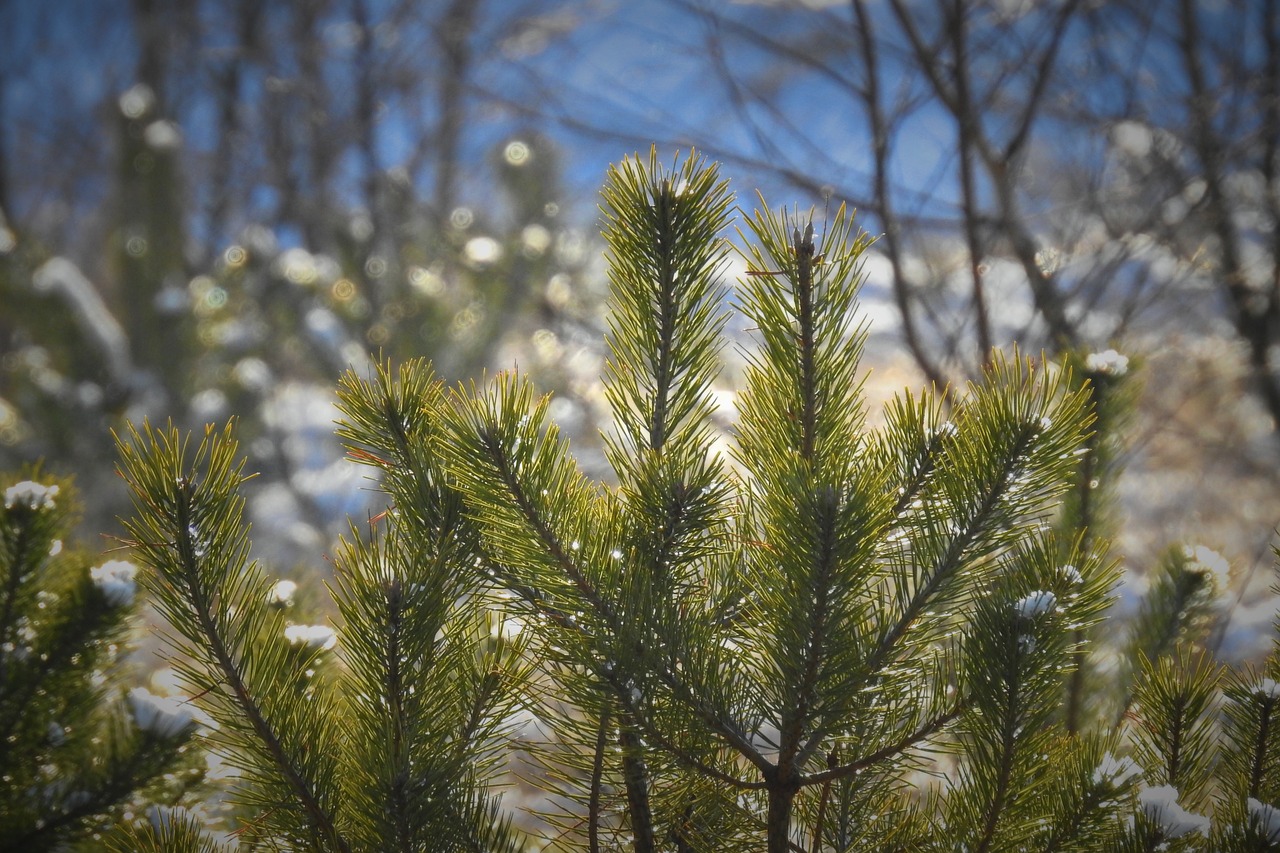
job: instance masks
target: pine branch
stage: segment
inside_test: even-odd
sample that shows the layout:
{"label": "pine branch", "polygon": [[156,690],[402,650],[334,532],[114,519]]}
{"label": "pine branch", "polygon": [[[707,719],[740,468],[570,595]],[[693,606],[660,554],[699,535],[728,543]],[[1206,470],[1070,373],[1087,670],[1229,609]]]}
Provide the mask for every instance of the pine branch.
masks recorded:
{"label": "pine branch", "polygon": [[1113,804],[1125,800],[1135,785],[1140,772],[1130,759],[1117,760],[1113,754],[1119,743],[1113,736],[1068,735],[1067,747],[1071,747],[1057,782],[1051,782],[1056,807],[1049,819],[1049,827],[1027,848],[1049,853],[1087,849],[1114,849],[1121,823]]}
{"label": "pine branch", "polygon": [[868,671],[878,672],[888,661],[907,632],[940,592],[968,562],[970,548],[981,540],[982,534],[990,529],[1002,500],[1007,494],[1014,478],[1020,467],[1020,458],[1029,448],[1036,434],[1032,428],[1024,426],[1013,445],[1013,450],[996,463],[1001,466],[999,474],[983,494],[980,503],[964,520],[935,564],[929,567],[924,584],[918,586],[905,603],[897,617],[884,632],[868,659]]}
{"label": "pine branch", "polygon": [[932,718],[895,742],[855,760],[817,773],[807,774],[802,777],[800,784],[804,787],[818,785],[846,778],[870,769],[879,764],[901,755],[914,746],[932,737],[958,718],[967,709],[967,703],[958,703],[950,710]]}
{"label": "pine branch", "polygon": [[[35,570],[31,564],[34,556],[31,547],[35,533],[28,524],[18,523],[11,534],[6,523],[4,543],[6,573],[3,592],[3,602],[0,606],[0,641],[7,643],[12,642],[13,632],[16,628],[14,616],[20,583]],[[4,656],[0,661],[0,683],[7,678],[8,656]]]}
{"label": "pine branch", "polygon": [[1223,750],[1224,788],[1241,801],[1250,798],[1269,803],[1274,801],[1280,792],[1280,739],[1277,735],[1277,717],[1280,712],[1280,691],[1274,679],[1261,677],[1248,666],[1226,676],[1223,692]]}
{"label": "pine branch", "polygon": [[[96,600],[89,577],[83,575],[78,584],[64,591],[54,607],[36,606],[52,614],[44,619],[42,635],[32,653],[13,670],[0,676],[0,767],[12,764],[12,752],[22,741],[16,730],[30,719],[34,703],[41,697],[61,694],[65,688],[59,682],[67,679],[70,673],[80,673],[87,679],[103,656],[99,651],[119,636],[123,626],[122,612],[104,606],[100,598]],[[35,586],[46,586],[41,577],[29,577],[27,581]],[[94,697],[89,702],[101,701],[103,691],[90,689]],[[5,663],[18,660],[16,655],[0,653]]]}
{"label": "pine branch", "polygon": [[532,500],[506,452],[500,436],[494,429],[486,429],[479,434],[481,444],[503,485],[512,504],[519,512],[527,526],[564,575],[610,629],[617,630],[618,620],[612,604],[603,597],[569,553],[571,546],[558,537],[541,510]]}
{"label": "pine branch", "polygon": [[[680,764],[738,790],[763,790],[767,783],[747,781],[706,763],[676,744],[654,725],[633,704],[634,718],[647,738],[660,747]],[[759,758],[758,768],[771,765],[738,733],[734,732],[734,740],[741,740],[746,747]],[[619,684],[613,684],[625,705],[630,703],[630,694]],[[709,723],[718,734],[724,737],[724,732],[720,731],[721,720],[704,718],[703,722]],[[674,679],[667,686],[672,686],[677,695],[688,695]],[[737,748],[735,741],[725,737],[730,747]],[[613,681],[611,674],[606,674],[606,681]],[[750,761],[751,755],[743,755]]]}
{"label": "pine branch", "polygon": [[717,280],[726,255],[717,235],[723,229],[732,196],[714,168],[693,153],[667,170],[659,165],[653,148],[646,163],[635,157],[610,170],[602,195],[609,265],[611,314],[606,342],[611,356],[605,364],[605,391],[622,434],[607,445],[611,463],[625,482],[638,460],[634,453],[643,448],[661,454],[672,442],[677,451],[706,444],[708,422],[712,407],[709,384],[717,372],[719,337],[728,315],[718,309],[723,291]]}
{"label": "pine branch", "polygon": [[[153,585],[167,618],[191,641],[190,652],[209,663],[239,716],[222,715],[224,723],[249,730],[305,814],[316,839],[329,848],[347,853],[352,849],[319,791],[314,769],[309,771],[264,708],[261,696],[251,687],[247,677],[252,660],[244,647],[265,613],[266,589],[258,590],[257,603],[243,594],[261,583],[259,574],[245,570],[247,543],[240,515],[242,502],[235,492],[243,481],[243,461],[237,462],[230,424],[221,436],[208,429],[188,469],[187,443],[174,428],[159,433],[145,424],[142,434],[131,428],[127,440],[117,439],[122,460],[121,473],[133,490],[139,515],[127,523],[135,548],[156,572]],[[231,613],[238,611],[239,626],[226,624]]]}
{"label": "pine branch", "polygon": [[1256,729],[1256,735],[1252,744],[1247,793],[1249,797],[1258,798],[1261,794],[1261,786],[1266,774],[1269,742],[1272,735],[1272,717],[1276,703],[1273,697],[1264,697]]}
{"label": "pine branch", "polygon": [[338,831],[335,820],[321,802],[314,785],[287,750],[275,727],[269,722],[260,705],[251,693],[241,668],[226,643],[214,615],[215,599],[207,593],[196,555],[208,546],[197,541],[194,505],[195,486],[193,478],[183,476],[177,483],[177,494],[173,496],[177,560],[175,579],[183,585],[210,657],[222,674],[223,683],[231,692],[245,718],[276,764],[277,768],[324,839],[342,853],[350,853],[351,848]]}
{"label": "pine branch", "polygon": [[[722,334],[719,231],[731,199],[715,172],[694,157],[663,171],[652,154],[612,170],[604,197],[612,301],[605,382],[617,429],[604,440],[618,488],[588,482],[528,381],[505,373],[492,385],[443,391],[422,364],[395,380],[385,366],[370,383],[347,382],[342,393],[353,457],[379,468],[394,505],[385,517],[470,571],[473,583],[494,583],[514,596],[561,692],[548,717],[581,752],[563,750],[565,793],[584,804],[586,845],[597,850],[616,827],[603,817],[606,778],[626,797],[636,849],[698,849],[704,838],[745,849],[765,835],[770,853],[799,849],[797,832],[819,844],[856,834],[842,821],[873,807],[902,814],[902,839],[917,838],[923,825],[889,793],[899,768],[959,720],[967,776],[946,806],[977,849],[1032,837],[1022,821],[1050,776],[1030,766],[1074,649],[1056,616],[1032,631],[1010,602],[1059,598],[1063,621],[1092,625],[1106,603],[1105,573],[1096,559],[1080,560],[1093,573],[1076,587],[1061,565],[1062,549],[1034,531],[1067,482],[1088,420],[1085,394],[1020,361],[995,359],[984,383],[952,407],[953,421],[940,424],[942,402],[932,396],[899,400],[880,434],[867,433],[858,364],[865,333],[854,321],[861,255],[868,245],[842,207],[819,247],[811,220],[755,212],[741,302],[762,343],[749,362],[733,454],[741,469],[730,476],[713,452],[711,391]],[[483,692],[456,706],[466,740],[478,724]],[[710,798],[686,780],[738,792]],[[616,731],[621,754],[608,757],[609,731]],[[852,756],[811,768],[815,755]]]}
{"label": "pine branch", "polygon": [[[547,584],[524,584],[536,590],[535,596],[558,610],[571,612],[566,618],[584,629],[575,633],[590,644],[621,635],[625,627],[613,605],[588,578],[583,566],[608,564],[615,549],[597,530],[589,537],[585,526],[588,496],[577,472],[569,468],[553,430],[540,437],[536,431],[544,423],[545,402],[532,411],[529,384],[508,379],[501,380],[494,395],[471,398],[459,410],[455,428],[462,445],[456,473],[478,510],[475,519],[498,549],[491,553],[499,562],[524,574],[535,570]],[[732,747],[761,769],[769,764],[725,715],[706,701],[683,677],[642,645],[598,648],[613,667],[618,668],[617,654],[624,651],[632,666],[653,676]],[[566,535],[555,530],[545,509],[553,500],[559,508],[558,523],[574,533]],[[608,633],[600,638],[572,614],[589,610],[590,624]],[[523,459],[518,471],[510,450],[513,446],[533,455]],[[615,677],[614,689],[624,701],[631,687]],[[602,672],[600,659],[592,657],[591,669]]]}
{"label": "pine branch", "polygon": [[1216,605],[1220,589],[1214,568],[1199,563],[1189,546],[1173,545],[1164,554],[1137,614],[1129,626],[1129,636],[1124,658],[1129,667],[1123,687],[1124,692],[1115,721],[1117,727],[1123,722],[1140,688],[1134,682],[1141,678],[1140,661],[1156,662],[1171,655],[1201,647],[1211,631],[1217,618]]}
{"label": "pine branch", "polygon": [[[725,254],[715,235],[721,230],[731,197],[714,169],[692,155],[666,173],[659,165],[652,149],[647,166],[636,157],[611,170],[603,192],[613,308],[607,342],[611,355],[605,370],[605,388],[621,434],[607,439],[606,452],[619,477],[627,552],[641,563],[619,578],[622,611],[610,629],[642,658],[646,649],[666,645],[675,661],[683,657],[679,642],[661,631],[681,624],[673,615],[680,586],[691,579],[700,548],[690,546],[707,532],[696,512],[701,493],[714,490],[720,474],[718,463],[699,464],[709,445],[710,383],[716,371],[720,333],[727,315],[715,312],[722,291],[716,279]],[[648,795],[636,787],[648,780],[640,751],[623,749],[624,777],[632,804],[647,807]],[[651,844],[648,830],[636,834],[638,847]],[[623,728],[623,738],[634,738],[636,732]]]}
{"label": "pine branch", "polygon": [[[993,757],[996,764],[996,776],[993,789],[985,807],[985,819],[976,849],[977,853],[986,853],[990,848],[995,837],[996,830],[1007,808],[1013,776],[1015,755],[1023,710],[1020,706],[1023,701],[1019,693],[1019,672],[1006,673],[1008,694],[1006,698],[1008,712],[998,723],[1001,727],[997,754]],[[1017,656],[1011,660],[1016,669]]]}
{"label": "pine branch", "polygon": [[1136,712],[1135,754],[1151,782],[1170,785],[1176,788],[1194,804],[1199,802],[1208,779],[1208,769],[1215,759],[1215,732],[1211,714],[1222,674],[1218,666],[1209,659],[1185,652],[1176,658],[1166,657],[1153,662],[1142,657],[1140,676],[1135,695]]}
{"label": "pine branch", "polygon": [[[131,723],[124,720],[110,720],[107,725],[117,729],[104,735],[111,740],[109,747],[112,760],[104,770],[79,768],[78,795],[73,805],[54,808],[41,815],[28,832],[9,835],[0,840],[0,849],[16,851],[53,850],[65,843],[69,836],[88,833],[86,827],[137,796],[139,791],[172,762],[172,758],[187,738],[166,740],[153,735],[124,734],[119,731]],[[70,832],[80,828],[80,833]]]}
{"label": "pine branch", "polygon": [[789,766],[794,764],[796,756],[802,749],[803,728],[808,720],[819,687],[818,680],[826,647],[826,634],[829,629],[829,597],[830,576],[834,569],[835,533],[833,521],[835,497],[834,490],[826,490],[818,508],[819,538],[811,582],[814,590],[814,598],[802,678],[797,692],[799,701],[795,710],[794,721],[782,735],[782,751],[779,757],[779,764]]}

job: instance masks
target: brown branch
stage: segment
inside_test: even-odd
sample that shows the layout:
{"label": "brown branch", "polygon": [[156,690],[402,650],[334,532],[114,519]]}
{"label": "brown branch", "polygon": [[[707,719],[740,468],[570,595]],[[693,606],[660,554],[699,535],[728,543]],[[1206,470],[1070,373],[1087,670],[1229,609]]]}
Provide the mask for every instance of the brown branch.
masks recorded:
{"label": "brown branch", "polygon": [[588,853],[599,853],[599,826],[601,811],[601,800],[604,754],[608,741],[610,714],[609,702],[606,700],[602,707],[594,750],[590,782],[587,817],[588,843]]}
{"label": "brown branch", "polygon": [[622,750],[623,774],[627,796],[635,853],[652,853],[657,849],[649,796],[649,776],[644,757],[644,744],[638,736],[632,715],[624,713],[619,735],[619,744]]}
{"label": "brown branch", "polygon": [[1188,110],[1190,125],[1191,146],[1200,164],[1205,187],[1204,203],[1211,230],[1217,238],[1220,281],[1232,305],[1236,330],[1248,347],[1254,383],[1275,423],[1276,434],[1280,437],[1280,380],[1273,371],[1269,356],[1280,319],[1280,293],[1252,289],[1244,266],[1240,235],[1233,220],[1223,162],[1227,144],[1214,130],[1213,113],[1215,98],[1208,85],[1200,54],[1201,36],[1195,0],[1181,0],[1179,6],[1177,44],[1189,87]]}
{"label": "brown branch", "polygon": [[917,365],[931,384],[939,388],[946,384],[942,372],[924,346],[918,329],[902,256],[900,226],[890,193],[888,173],[889,149],[889,135],[881,101],[878,50],[865,0],[852,0],[866,73],[866,82],[863,98],[873,137],[874,185],[873,194],[877,201],[877,210],[884,234],[882,238],[891,269],[894,298],[901,318],[904,339]]}
{"label": "brown branch", "polygon": [[482,3],[477,0],[452,0],[437,25],[435,34],[436,48],[443,60],[444,67],[440,72],[438,93],[439,118],[434,134],[436,158],[436,181],[433,199],[434,212],[440,224],[446,222],[454,203],[462,135],[465,127],[464,96],[472,59],[470,40]]}
{"label": "brown branch", "polygon": [[821,784],[844,778],[867,769],[898,754],[931,736],[958,717],[963,712],[965,703],[962,702],[949,711],[934,718],[918,729],[904,736],[897,741],[854,761],[813,774],[802,777],[800,784],[805,787]]}
{"label": "brown branch", "polygon": [[1080,0],[1067,0],[1060,8],[1052,29],[1050,41],[1036,66],[1036,72],[1025,110],[1017,128],[1004,146],[1003,156],[1005,160],[1014,160],[1019,156],[1030,134],[1031,129],[1043,103],[1044,96],[1065,35],[1071,20],[1080,6]]}
{"label": "brown branch", "polygon": [[[823,782],[814,826],[812,848],[813,853],[820,853],[825,826],[826,814],[830,796],[831,780],[827,780]],[[838,766],[838,745],[828,753],[827,763],[828,769],[833,769]]]}
{"label": "brown branch", "polygon": [[[1078,341],[1078,333],[1066,314],[1064,301],[1053,280],[1041,267],[1038,259],[1039,245],[1023,219],[1017,199],[1016,170],[985,134],[980,123],[975,120],[971,124],[973,148],[980,156],[995,190],[999,215],[995,221],[1000,225],[1027,277],[1036,309],[1044,320],[1056,349],[1075,347]],[[917,64],[929,82],[938,100],[959,121],[965,114],[965,105],[961,103],[953,83],[944,77],[936,48],[926,43],[910,11],[902,0],[889,0],[900,25],[915,53]]]}
{"label": "brown branch", "polygon": [[982,271],[984,255],[979,233],[979,218],[973,162],[975,113],[969,86],[967,56],[966,0],[953,0],[950,32],[955,62],[954,72],[956,89],[958,138],[963,232],[965,236],[972,287],[972,298],[976,320],[980,362],[985,367],[990,365],[993,344]]}

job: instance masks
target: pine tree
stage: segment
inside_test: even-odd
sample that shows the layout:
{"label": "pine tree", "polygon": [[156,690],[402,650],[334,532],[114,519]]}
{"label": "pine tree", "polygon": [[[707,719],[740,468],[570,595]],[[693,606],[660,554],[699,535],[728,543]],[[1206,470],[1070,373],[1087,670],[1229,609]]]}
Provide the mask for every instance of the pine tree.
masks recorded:
{"label": "pine tree", "polygon": [[[245,477],[231,428],[208,429],[195,448],[176,429],[144,427],[122,440],[122,470],[138,506],[128,528],[157,604],[175,629],[190,693],[218,725],[207,741],[243,774],[231,795],[244,811],[240,840],[260,847],[334,851],[523,849],[498,806],[496,774],[518,711],[535,714],[554,734],[534,755],[555,803],[553,849],[657,851],[1065,851],[1258,848],[1280,832],[1274,723],[1280,663],[1228,677],[1187,638],[1205,623],[1173,598],[1155,596],[1131,635],[1137,665],[1119,724],[1089,695],[1098,678],[1077,679],[1117,581],[1096,481],[1114,469],[1110,418],[1097,377],[1015,354],[994,358],[982,381],[952,392],[903,393],[886,408],[883,427],[868,427],[859,360],[865,334],[855,319],[860,266],[869,241],[842,206],[819,235],[810,213],[757,211],[745,218],[746,276],[737,299],[755,334],[727,455],[712,424],[714,386],[728,313],[721,282],[734,199],[715,167],[692,155],[665,168],[653,153],[612,168],[602,196],[611,285],[605,391],[615,421],[605,440],[614,481],[598,483],[584,476],[531,380],[514,372],[450,389],[423,360],[342,379],[340,433],[355,460],[375,469],[388,509],[350,532],[334,563],[337,627],[289,625],[263,569],[251,561],[239,490]],[[152,849],[200,849],[194,823],[182,816],[141,826]]]}
{"label": "pine tree", "polygon": [[[1260,851],[1280,849],[1280,814],[1272,805],[1280,794],[1270,779],[1278,750],[1272,723],[1277,655],[1274,650],[1260,673],[1248,665],[1233,670],[1214,658],[1230,612],[1222,606],[1231,569],[1220,555],[1204,546],[1173,542],[1146,572],[1147,590],[1127,625],[1112,625],[1109,639],[1077,628],[1078,665],[1069,679],[1064,714],[1069,731],[1081,728],[1106,735],[1109,750],[1096,772],[1135,794],[1134,811],[1110,849],[1151,851],[1164,850]],[[1068,352],[1065,361],[1090,396],[1095,419],[1059,518],[1062,540],[1091,541],[1103,551],[1116,525],[1111,496],[1125,450],[1122,436],[1135,404],[1137,390],[1130,359],[1112,349],[1096,353]],[[1110,656],[1116,663],[1107,674],[1088,651]]]}
{"label": "pine tree", "polygon": [[[518,646],[490,627],[471,597],[465,539],[455,537],[461,507],[452,493],[426,482],[409,510],[422,524],[411,537],[396,517],[387,516],[384,533],[354,534],[337,559],[333,592],[343,617],[342,669],[330,665],[335,633],[325,626],[288,624],[285,611],[273,605],[273,584],[258,564],[248,560],[249,545],[239,488],[244,478],[230,431],[208,430],[194,452],[176,430],[143,428],[122,444],[122,471],[136,494],[138,514],[128,525],[137,553],[154,571],[145,579],[157,605],[174,629],[181,676],[215,723],[208,745],[240,772],[231,799],[252,816],[239,830],[242,842],[309,850],[515,850],[515,841],[484,785],[485,770],[495,758],[494,738],[525,669]],[[156,849],[182,849],[175,835]]]}
{"label": "pine tree", "polygon": [[73,526],[77,502],[70,485],[29,470],[24,477],[6,476],[0,519],[0,851],[60,850],[101,838],[127,812],[174,802],[201,779],[188,749],[198,721],[194,709],[136,686],[126,691],[127,656],[135,611],[135,565],[114,558],[94,566],[86,553],[62,542]]}

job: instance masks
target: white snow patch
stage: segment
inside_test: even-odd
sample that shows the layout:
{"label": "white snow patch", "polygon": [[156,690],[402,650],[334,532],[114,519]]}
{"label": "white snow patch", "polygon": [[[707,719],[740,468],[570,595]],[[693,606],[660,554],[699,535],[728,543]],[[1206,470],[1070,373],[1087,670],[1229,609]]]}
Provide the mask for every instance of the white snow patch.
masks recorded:
{"label": "white snow patch", "polygon": [[1129,757],[1116,758],[1109,750],[1104,755],[1100,763],[1093,773],[1092,779],[1095,785],[1106,786],[1114,789],[1123,787],[1135,777],[1141,774],[1141,770],[1135,762]]}
{"label": "white snow patch", "polygon": [[1189,812],[1177,803],[1178,791],[1171,784],[1142,789],[1139,793],[1138,799],[1144,815],[1158,824],[1169,839],[1178,839],[1195,831],[1207,836],[1210,825],[1209,819],[1201,815]]}
{"label": "white snow patch", "polygon": [[137,568],[133,563],[121,560],[112,560],[90,569],[90,578],[102,593],[108,604],[113,607],[127,606],[133,603],[137,588],[136,578]]}
{"label": "white snow patch", "polygon": [[157,120],[147,125],[143,132],[144,141],[150,148],[161,151],[173,151],[181,147],[182,141],[182,133],[174,122],[167,120]]}
{"label": "white snow patch", "polygon": [[776,756],[780,748],[780,730],[772,721],[764,720],[757,729],[750,734],[749,738],[750,744],[766,757]]}
{"label": "white snow patch", "polygon": [[31,510],[53,509],[55,505],[54,499],[59,492],[59,487],[55,485],[45,485],[29,480],[23,480],[7,488],[4,493],[4,505],[6,509],[21,507]]}
{"label": "white snow patch", "polygon": [[1254,694],[1265,698],[1274,700],[1280,697],[1280,684],[1270,678],[1263,678],[1254,688]]}
{"label": "white snow patch", "polygon": [[1114,349],[1108,349],[1100,352],[1094,352],[1087,355],[1085,361],[1085,368],[1092,373],[1113,376],[1123,376],[1128,372],[1129,358]]}
{"label": "white snow patch", "polygon": [[1192,546],[1187,544],[1183,549],[1183,555],[1190,562],[1186,567],[1187,571],[1200,572],[1210,575],[1216,579],[1220,588],[1225,588],[1229,581],[1230,567],[1228,561],[1219,553],[1203,545]]}
{"label": "white snow patch", "polygon": [[62,257],[54,257],[42,264],[31,277],[35,291],[54,295],[68,306],[82,333],[102,357],[104,365],[115,381],[127,386],[133,373],[128,336],[103,299],[98,290],[74,262]]}
{"label": "white snow patch", "polygon": [[145,688],[137,687],[130,690],[127,697],[138,728],[164,738],[178,737],[197,723],[196,709],[184,700],[157,696]]}
{"label": "white snow patch", "polygon": [[285,628],[284,635],[289,644],[305,646],[311,648],[332,649],[338,640],[333,629],[323,625],[290,625]]}
{"label": "white snow patch", "polygon": [[1045,613],[1053,611],[1057,605],[1057,597],[1052,591],[1040,590],[1031,593],[1018,600],[1014,606],[1017,613],[1021,618],[1033,619]]}
{"label": "white snow patch", "polygon": [[1153,145],[1153,135],[1149,128],[1137,121],[1127,120],[1116,123],[1111,130],[1111,140],[1118,150],[1134,158],[1142,158],[1149,154]]}
{"label": "white snow patch", "polygon": [[268,593],[268,600],[269,604],[279,607],[284,607],[291,606],[294,602],[294,596],[297,589],[297,583],[288,579],[276,582]]}
{"label": "white snow patch", "polygon": [[1280,840],[1280,810],[1251,797],[1247,799],[1247,807],[1250,817],[1259,824],[1265,834],[1268,841]]}

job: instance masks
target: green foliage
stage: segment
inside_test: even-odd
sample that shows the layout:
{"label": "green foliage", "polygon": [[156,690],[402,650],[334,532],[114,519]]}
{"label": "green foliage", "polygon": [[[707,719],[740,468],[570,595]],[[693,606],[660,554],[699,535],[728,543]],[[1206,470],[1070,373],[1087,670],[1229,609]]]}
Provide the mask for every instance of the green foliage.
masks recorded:
{"label": "green foliage", "polygon": [[1218,668],[1204,658],[1194,659],[1184,655],[1178,658],[1163,657],[1154,662],[1142,658],[1135,702],[1140,723],[1135,738],[1135,756],[1151,784],[1170,785],[1178,789],[1191,805],[1204,803],[1208,772],[1216,759],[1213,721],[1210,716],[1220,676]]}
{"label": "green foliage", "polygon": [[[952,745],[961,768],[947,802],[953,831],[981,837],[1022,837],[1031,808],[1011,794],[1027,788],[1069,649],[1056,620],[1091,623],[1104,606],[1110,570],[1083,554],[1073,575],[1064,574],[1054,548],[1037,532],[1050,499],[1062,490],[1088,418],[1084,394],[1065,391],[1055,375],[1017,360],[996,363],[986,383],[951,401],[952,419],[942,423],[937,400],[901,398],[882,432],[865,430],[857,363],[863,337],[852,324],[859,260],[866,246],[842,208],[819,248],[811,222],[759,213],[748,222],[755,240],[742,310],[754,322],[763,346],[749,363],[731,473],[713,448],[710,398],[723,319],[715,282],[729,197],[714,170],[691,158],[668,173],[652,157],[613,169],[604,193],[613,303],[606,385],[617,425],[606,446],[619,483],[613,489],[585,480],[528,381],[513,375],[422,400],[416,416],[443,425],[431,481],[452,483],[478,536],[478,564],[521,605],[553,681],[558,729],[581,748],[546,756],[587,827],[576,843],[618,845],[629,832],[637,849],[786,849],[790,838],[862,838],[870,814],[884,814],[878,836],[917,845],[940,828],[921,817],[900,783],[925,746],[944,747],[950,730],[969,732]],[[406,457],[396,436],[409,413],[389,409],[378,423],[365,416],[349,435],[395,479]],[[1020,616],[1021,599],[1060,596],[1062,614]],[[999,745],[1005,765],[994,782],[985,763]],[[626,802],[626,823],[603,819],[612,802]],[[420,386],[425,365],[408,365],[401,380]],[[1000,669],[1010,654],[1027,665]],[[709,795],[710,783],[737,796]],[[975,624],[971,643],[957,633]]]}
{"label": "green foliage", "polygon": [[[1203,648],[1214,596],[1187,585],[1210,570],[1196,549],[1172,550],[1126,640],[1141,668],[1120,667],[1125,711],[1116,718],[1096,693],[1113,686],[1088,659],[1118,576],[1106,546],[1105,493],[1118,453],[1124,402],[1117,359],[1076,358],[1088,376],[1016,354],[994,359],[983,380],[950,394],[901,395],[886,407],[882,427],[868,427],[858,364],[864,336],[855,319],[860,265],[869,243],[842,206],[820,239],[808,214],[756,212],[745,219],[747,276],[737,296],[757,335],[726,454],[710,419],[726,314],[720,282],[733,197],[715,169],[693,155],[666,169],[653,154],[612,168],[603,196],[612,310],[604,384],[615,422],[604,442],[614,481],[589,480],[529,378],[514,373],[448,388],[424,360],[342,378],[340,434],[354,459],[375,469],[389,509],[350,533],[335,557],[336,636],[322,626],[289,626],[263,571],[250,561],[239,490],[244,479],[231,428],[207,431],[194,451],[178,430],[143,427],[120,444],[137,511],[128,526],[159,608],[174,627],[188,687],[219,726],[207,741],[242,773],[231,795],[242,809],[241,841],[260,847],[350,851],[522,849],[494,790],[517,710],[546,724],[549,743],[522,742],[552,800],[550,849],[842,851],[1262,849],[1276,827],[1275,661],[1265,673],[1225,676]],[[135,830],[140,847],[193,828],[180,814]],[[203,840],[162,842],[198,850]]]}
{"label": "green foliage", "polygon": [[1183,545],[1174,545],[1167,550],[1152,574],[1147,593],[1131,626],[1127,659],[1136,662],[1143,657],[1153,660],[1172,653],[1176,648],[1203,647],[1216,624],[1218,598],[1223,591],[1224,571],[1213,564],[1222,559],[1215,554],[1207,557],[1210,562],[1200,561],[1195,548]]}
{"label": "green foliage", "polygon": [[89,555],[62,543],[73,523],[78,501],[68,482],[54,482],[36,470],[4,477],[4,502],[0,509],[0,850],[27,851],[55,850],[96,835],[129,809],[177,799],[201,778],[186,755],[196,723],[190,711],[137,687],[125,695],[124,686],[131,619],[135,611],[133,565],[116,559],[91,567]]}
{"label": "green foliage", "polygon": [[258,565],[250,561],[239,488],[244,479],[231,432],[208,430],[194,451],[175,429],[156,430],[147,426],[121,441],[122,472],[136,495],[138,514],[127,524],[139,557],[154,570],[145,580],[160,610],[177,632],[172,643],[182,658],[179,674],[217,724],[207,744],[240,772],[231,797],[253,817],[241,828],[242,840],[255,844],[322,850],[432,849],[437,850],[507,849],[513,843],[475,777],[492,754],[491,739],[521,675],[519,653],[477,626],[472,611],[456,611],[458,567],[436,541],[404,537],[393,517],[385,520],[389,533],[362,541],[357,530],[337,561],[335,592],[343,617],[344,668],[331,667],[328,653],[336,640],[330,628],[287,624],[283,609],[272,606],[272,584]]}
{"label": "green foliage", "polygon": [[151,809],[147,821],[138,821],[122,827],[106,836],[103,841],[104,847],[112,853],[168,853],[172,851],[192,851],[196,853],[217,853],[226,848],[204,828],[200,818],[185,809]]}
{"label": "green foliage", "polygon": [[[1057,521],[1058,541],[1064,550],[1075,548],[1086,553],[1105,549],[1107,540],[1115,533],[1114,486],[1119,475],[1123,446],[1124,429],[1133,411],[1137,389],[1130,366],[1131,359],[1111,349],[1098,353],[1067,351],[1062,360],[1070,387],[1087,395],[1094,418],[1092,429],[1086,436],[1061,504]],[[1078,733],[1093,716],[1107,713],[1111,695],[1088,687],[1100,679],[1088,651],[1096,639],[1084,625],[1076,625],[1072,630],[1076,649],[1071,676],[1067,679],[1061,716],[1068,731]],[[1133,669],[1126,666],[1125,674],[1131,681]],[[1131,654],[1124,657],[1127,662],[1137,659]]]}

